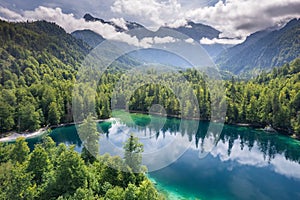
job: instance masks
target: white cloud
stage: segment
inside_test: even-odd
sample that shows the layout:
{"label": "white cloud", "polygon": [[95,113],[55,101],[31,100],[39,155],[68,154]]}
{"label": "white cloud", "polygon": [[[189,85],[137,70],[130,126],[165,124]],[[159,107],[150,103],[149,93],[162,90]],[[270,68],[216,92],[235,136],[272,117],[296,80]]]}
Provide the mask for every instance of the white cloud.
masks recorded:
{"label": "white cloud", "polygon": [[126,25],[126,21],[122,18],[113,18],[109,20],[111,21],[116,25],[124,29],[124,30],[128,30],[127,26]]}
{"label": "white cloud", "polygon": [[169,36],[164,37],[160,37],[154,36],[156,37],[145,37],[140,40],[138,45],[135,46],[139,46],[145,48],[149,48],[156,44],[163,44],[170,43],[174,43],[180,40]]}
{"label": "white cloud", "polygon": [[245,38],[243,39],[234,39],[220,38],[216,38],[210,39],[205,37],[200,40],[200,44],[209,45],[218,44],[222,44],[235,45],[241,43],[245,40]]}
{"label": "white cloud", "polygon": [[215,147],[211,153],[214,157],[215,157],[219,156],[222,161],[227,161],[232,160],[230,161],[235,161],[243,165],[247,165],[259,167],[263,167],[268,165],[268,161],[264,159],[263,155],[261,153],[258,149],[257,147],[257,143],[254,144],[255,148],[253,148],[250,152],[249,150],[245,148],[246,149],[241,150],[240,145],[240,139],[236,140],[235,141],[231,150],[231,154],[229,156],[227,152],[228,146],[228,142],[224,143],[220,143]]}
{"label": "white cloud", "polygon": [[23,21],[30,20],[28,21],[45,20],[50,22],[54,22],[65,29],[66,31],[70,33],[76,30],[90,29],[101,35],[105,38],[113,38],[119,33],[115,31],[113,26],[107,24],[103,24],[100,22],[87,22],[82,18],[76,19],[73,14],[67,14],[62,12],[61,8],[49,8],[41,6],[33,10],[22,11],[24,12],[20,14],[2,7],[0,7],[0,11],[1,15],[6,14],[3,19],[10,21]]}
{"label": "white cloud", "polygon": [[[224,2],[220,1],[214,6],[199,8],[187,12],[185,16],[189,19],[193,19],[196,21],[201,21],[208,24],[213,26],[223,32],[221,37],[236,37],[240,36],[244,37],[248,35],[253,32],[275,25],[280,22],[285,21],[285,22],[289,19],[300,16],[300,0],[275,0],[271,1],[267,0],[228,0]],[[294,11],[297,7],[298,12]]]}
{"label": "white cloud", "polygon": [[191,38],[189,38],[185,40],[185,42],[190,43],[194,43],[194,40]]}
{"label": "white cloud", "polygon": [[151,37],[144,37],[146,38],[142,38],[140,41],[140,45],[146,48],[150,48],[154,42],[153,43],[153,38]]}
{"label": "white cloud", "polygon": [[[220,1],[215,4],[211,3],[203,4],[203,1],[199,1],[198,4],[194,1],[191,2],[192,6],[184,0],[170,0],[166,1],[154,0],[116,0],[111,7],[112,12],[122,15],[126,15],[138,19],[146,25],[157,26],[167,25],[171,27],[175,27],[182,26],[186,20],[189,20],[210,25],[221,31],[220,37],[225,38],[244,38],[254,32],[279,24],[285,23],[292,18],[300,18],[300,0],[275,0],[271,1],[267,0],[230,0]],[[210,41],[210,43],[235,44],[243,40],[221,39]],[[208,43],[208,39],[203,41]]]}
{"label": "white cloud", "polygon": [[175,22],[181,18],[178,16],[182,14],[181,9],[182,11],[181,4],[177,2],[177,0],[160,1],[154,0],[116,0],[111,7],[111,11],[119,14],[126,13],[126,15],[137,17],[142,17],[141,20],[143,20],[146,25],[154,26],[158,27],[167,24],[171,24]]}
{"label": "white cloud", "polygon": [[300,167],[299,163],[292,161],[287,161],[285,157],[283,155],[281,156],[276,156],[272,161],[271,159],[271,163],[274,167],[274,171],[280,174],[282,174],[288,177],[300,178]]}
{"label": "white cloud", "polygon": [[167,37],[154,37],[154,39],[153,39],[155,44],[160,44],[169,43],[173,43],[177,41],[178,40],[174,38],[169,36],[165,36]]}
{"label": "white cloud", "polygon": [[6,8],[0,7],[0,12],[2,16],[0,16],[0,19],[4,20],[8,18],[9,18],[15,21],[24,21],[24,18],[19,14]]}
{"label": "white cloud", "polygon": [[177,28],[183,26],[185,26],[189,28],[190,27],[191,29],[191,26],[188,26],[187,24],[187,20],[185,19],[179,19],[175,21],[167,24],[166,25],[171,28]]}

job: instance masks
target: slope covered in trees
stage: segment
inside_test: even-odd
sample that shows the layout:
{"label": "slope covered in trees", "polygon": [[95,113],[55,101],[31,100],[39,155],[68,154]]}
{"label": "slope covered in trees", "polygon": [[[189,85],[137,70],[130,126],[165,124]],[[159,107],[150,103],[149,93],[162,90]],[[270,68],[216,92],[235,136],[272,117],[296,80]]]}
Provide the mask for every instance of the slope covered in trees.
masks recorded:
{"label": "slope covered in trees", "polygon": [[85,42],[91,47],[93,48],[95,47],[105,40],[102,36],[90,30],[79,30],[72,32],[72,36]]}
{"label": "slope covered in trees", "polygon": [[270,70],[271,68],[281,66],[299,57],[300,53],[300,42],[299,38],[300,32],[300,19],[293,19],[282,28],[278,30],[264,30],[253,34],[248,37],[243,43],[227,49],[220,54],[216,60],[216,62],[222,70],[227,70],[234,73],[247,77],[253,77],[257,75],[261,72],[265,70]]}
{"label": "slope covered in trees", "polygon": [[34,130],[46,124],[56,124],[62,122],[68,122],[72,121],[71,108],[71,93],[76,71],[79,66],[79,62],[89,50],[89,47],[80,41],[74,38],[57,25],[43,21],[39,21],[30,23],[8,23],[0,20],[0,92],[0,132],[4,132],[12,130],[24,131],[27,130]]}
{"label": "slope covered in trees", "polygon": [[238,82],[233,80],[226,83],[228,108],[227,109],[227,121],[233,123],[240,122],[244,122],[261,125],[271,124],[273,127],[291,132],[295,132],[300,137],[300,131],[299,127],[300,123],[300,103],[299,99],[300,95],[300,60],[297,59],[290,64],[287,64],[282,67],[274,68],[272,72],[268,73],[263,73],[255,79],[247,82]]}
{"label": "slope covered in trees", "polygon": [[[7,199],[23,200],[44,199],[75,200],[89,199],[90,200],[96,199],[133,200],[152,200],[165,199],[156,190],[152,183],[146,177],[143,173],[133,173],[131,169],[126,163],[126,158],[124,160],[117,156],[113,157],[106,155],[100,156],[92,161],[88,160],[85,161],[86,153],[79,154],[74,150],[74,146],[67,147],[65,144],[56,145],[54,141],[49,137],[45,137],[41,143],[36,145],[31,153],[24,138],[19,138],[15,144],[4,145],[0,142],[0,199]],[[139,146],[135,138],[128,140],[128,143],[133,143]]]}

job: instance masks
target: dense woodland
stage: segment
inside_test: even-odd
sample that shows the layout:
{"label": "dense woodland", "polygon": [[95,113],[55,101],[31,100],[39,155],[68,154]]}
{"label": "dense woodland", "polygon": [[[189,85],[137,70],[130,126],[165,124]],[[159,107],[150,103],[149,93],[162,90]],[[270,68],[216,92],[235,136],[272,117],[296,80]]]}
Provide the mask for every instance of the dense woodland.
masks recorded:
{"label": "dense woodland", "polygon": [[[72,106],[72,91],[77,71],[81,61],[90,49],[84,42],[77,40],[55,24],[42,21],[29,23],[9,23],[0,21],[0,50],[1,54],[0,65],[1,69],[0,74],[0,132],[5,133],[13,130],[22,131],[33,131],[43,126],[69,122],[73,121]],[[238,81],[234,78],[222,82],[226,89],[226,97],[222,99],[214,106],[219,107],[227,103],[227,110],[226,123],[247,123],[260,126],[271,125],[276,128],[300,135],[300,60],[297,59],[291,63],[275,69],[269,73],[264,73],[255,79],[248,81]],[[142,75],[137,74],[133,76],[124,75],[124,71],[111,70],[104,73],[97,87],[96,104],[96,112],[99,118],[110,118],[112,108],[124,108],[135,111],[147,112],[152,104],[159,104],[163,106],[168,114],[174,116],[193,117],[197,108],[200,112],[200,119],[209,120],[211,116],[211,94],[208,86],[209,82],[206,76],[192,69],[175,74],[185,77],[198,101],[198,109],[192,101],[186,101],[180,104],[173,91],[161,84],[151,84],[141,85],[135,90],[133,95],[129,95],[132,89],[131,87],[124,87],[114,90],[119,82],[130,86],[132,81],[140,80]],[[157,74],[154,70],[149,72],[153,78],[164,79],[184,96],[191,91],[185,90],[185,85],[175,83],[176,77],[173,73]],[[120,95],[124,95],[123,101],[127,100],[128,104],[125,108]],[[127,61],[123,59],[123,65]],[[118,97],[114,96],[117,92]]]}
{"label": "dense woodland", "polygon": [[[263,73],[255,79],[247,81],[238,81],[234,78],[223,82],[225,89],[226,97],[217,102],[211,100],[210,88],[208,84],[218,87],[220,83],[212,83],[207,77],[196,70],[190,69],[179,73],[172,73],[158,74],[154,71],[148,72],[153,80],[165,80],[161,83],[155,84],[144,84],[138,80],[145,80],[145,75],[137,73],[132,76],[117,74],[105,74],[101,80],[97,89],[96,110],[99,118],[106,118],[111,116],[111,104],[114,108],[119,108],[128,109],[134,111],[148,112],[152,104],[158,104],[162,105],[168,115],[189,118],[198,117],[202,120],[210,120],[212,106],[221,109],[223,104],[227,102],[227,109],[225,122],[230,124],[245,123],[263,127],[269,125],[275,128],[291,133],[295,133],[300,137],[300,59],[297,59],[291,63],[278,68],[274,68],[270,73]],[[180,103],[172,90],[164,85],[169,85],[175,91],[183,96],[195,96],[197,99],[200,118],[196,113],[196,109],[192,98],[188,97],[186,101]],[[186,85],[176,82],[176,76],[183,76],[189,83],[189,87],[193,89],[193,95],[189,94],[190,91],[186,89]],[[137,83],[133,86],[137,88],[132,95],[133,87],[132,83]],[[127,107],[123,102],[128,102]],[[118,86],[121,82],[123,87]]]}
{"label": "dense woodland", "polygon": [[[118,156],[113,157],[107,154],[97,157],[97,160],[85,147],[81,154],[75,151],[73,146],[68,147],[64,144],[57,145],[50,137],[44,137],[41,143],[35,145],[34,151],[30,151],[24,138],[18,138],[16,143],[7,145],[0,143],[0,199],[10,200],[39,199],[79,200],[86,199],[91,200],[95,199],[114,200],[146,200],[165,199],[162,195],[158,193],[153,184],[149,181],[145,175],[146,169],[141,164],[141,152],[144,150],[142,144],[138,142],[138,139],[131,135],[128,140],[124,145],[125,154],[123,159]],[[138,168],[139,173],[132,172]],[[86,125],[86,121],[82,126]]]}
{"label": "dense woodland", "polygon": [[66,33],[63,29],[52,23],[42,21],[31,23],[9,23],[2,21],[0,23],[0,56],[1,54],[0,65],[1,69],[0,76],[0,88],[1,92],[0,99],[0,122],[1,132],[13,130],[23,131],[27,130],[31,131],[47,124],[56,124],[62,122],[68,122],[72,121],[71,108],[71,92],[75,77],[75,72],[79,66],[79,62],[90,48]]}

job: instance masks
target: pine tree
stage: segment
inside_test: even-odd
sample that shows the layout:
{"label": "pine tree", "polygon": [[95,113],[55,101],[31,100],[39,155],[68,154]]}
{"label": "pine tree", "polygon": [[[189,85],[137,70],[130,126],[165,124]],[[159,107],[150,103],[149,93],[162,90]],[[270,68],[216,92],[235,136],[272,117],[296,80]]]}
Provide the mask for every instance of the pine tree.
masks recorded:
{"label": "pine tree", "polygon": [[142,157],[141,153],[143,152],[143,144],[141,143],[139,143],[138,138],[131,134],[130,136],[123,147],[125,151],[124,160],[125,158],[125,163],[131,168],[134,173],[136,173],[140,172],[141,168]]}

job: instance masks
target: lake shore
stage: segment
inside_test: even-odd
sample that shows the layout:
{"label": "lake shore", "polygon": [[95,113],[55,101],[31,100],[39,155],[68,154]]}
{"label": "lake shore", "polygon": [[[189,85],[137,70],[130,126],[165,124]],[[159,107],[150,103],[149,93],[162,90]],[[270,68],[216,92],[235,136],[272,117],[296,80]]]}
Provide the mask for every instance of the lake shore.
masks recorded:
{"label": "lake shore", "polygon": [[[14,132],[10,132],[6,133],[3,137],[0,138],[0,142],[12,142],[16,140],[16,139],[20,137],[25,137],[23,138],[28,139],[38,137],[45,134],[49,129],[54,129],[62,127],[72,126],[77,124],[81,124],[83,122],[76,122],[78,123],[72,122],[68,122],[70,123],[64,123],[56,125],[48,126],[44,127],[32,132],[24,132],[20,133]],[[100,123],[98,122],[102,122],[108,119],[97,119],[99,120],[95,120],[95,122]]]}
{"label": "lake shore", "polygon": [[[72,126],[72,125],[81,124],[82,122],[71,122],[67,123],[64,123],[56,125],[53,125],[49,127],[45,127],[33,132],[27,132],[23,133],[11,132],[7,133],[4,137],[0,138],[0,142],[10,142],[14,141],[19,137],[23,137],[27,139],[37,137],[44,134],[44,132],[48,130],[49,129],[53,129],[61,127]],[[259,124],[243,123],[223,123],[225,124],[235,126],[253,128],[261,130],[263,130],[264,126]],[[275,129],[277,133],[290,137],[297,140],[300,140],[300,137],[297,137],[295,133],[289,133],[285,130],[280,129],[278,130]],[[180,116],[176,115],[163,115],[160,113],[150,113],[154,115],[169,117],[180,118]],[[148,112],[138,111],[134,111],[130,110],[129,113],[144,114],[149,114]],[[105,121],[110,119],[112,118],[108,118],[106,119],[98,119],[94,121],[98,123]],[[209,120],[205,120],[197,118],[191,118],[186,120],[192,120],[207,121]]]}
{"label": "lake shore", "polygon": [[1,138],[0,137],[0,142],[12,142],[16,140],[16,139],[20,137],[24,137],[26,139],[34,138],[42,135],[46,133],[48,129],[48,127],[43,127],[45,128],[38,129],[38,130],[33,132],[23,133],[11,132],[6,135],[8,136],[5,136]]}

